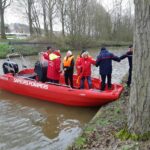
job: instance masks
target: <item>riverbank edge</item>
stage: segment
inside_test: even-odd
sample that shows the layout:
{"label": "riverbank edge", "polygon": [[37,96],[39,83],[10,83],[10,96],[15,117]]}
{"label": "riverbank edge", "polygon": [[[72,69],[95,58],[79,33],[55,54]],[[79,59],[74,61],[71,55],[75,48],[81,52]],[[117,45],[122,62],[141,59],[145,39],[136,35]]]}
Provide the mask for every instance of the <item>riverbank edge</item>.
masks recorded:
{"label": "riverbank edge", "polygon": [[[24,56],[29,56],[36,55],[40,52],[47,49],[46,48],[46,47],[51,44],[45,43],[40,42],[41,45],[37,46],[35,41],[34,44],[33,42],[23,41],[22,40],[20,41],[16,41],[17,44],[15,44],[15,41],[6,40],[5,42],[3,41],[2,43],[0,40],[0,59],[4,59],[8,53],[11,53],[11,50],[14,49],[15,49],[17,53],[18,52],[22,54]],[[100,41],[99,43],[99,47],[98,45],[94,48],[95,47],[90,47],[88,48],[87,46],[87,49],[98,49],[103,45],[105,45],[107,47],[128,47],[129,44],[131,44],[131,42],[117,41]],[[68,50],[73,50],[71,51],[75,50],[75,49],[68,47],[62,47],[60,48],[61,52],[66,52]],[[35,46],[30,46],[32,45],[32,42],[33,44]],[[28,45],[23,45],[24,43]],[[79,52],[81,51],[80,49]],[[38,42],[36,43],[38,44]],[[27,44],[28,43],[30,44]]]}
{"label": "riverbank edge", "polygon": [[68,150],[119,150],[146,150],[150,149],[150,140],[148,141],[142,141],[124,140],[118,139],[116,136],[118,132],[122,129],[125,129],[127,126],[127,115],[129,98],[130,90],[129,88],[125,86],[125,83],[127,76],[125,76],[122,81],[122,83],[125,87],[118,101],[113,102],[101,107],[99,110],[89,123],[84,127],[83,131],[71,146],[68,147]]}

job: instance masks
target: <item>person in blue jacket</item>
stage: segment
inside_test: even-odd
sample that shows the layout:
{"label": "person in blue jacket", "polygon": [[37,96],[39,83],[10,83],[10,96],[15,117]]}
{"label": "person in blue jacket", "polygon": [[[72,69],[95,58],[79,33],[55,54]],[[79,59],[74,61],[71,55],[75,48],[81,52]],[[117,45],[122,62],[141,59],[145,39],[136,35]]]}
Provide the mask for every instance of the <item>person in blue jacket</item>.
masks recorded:
{"label": "person in blue jacket", "polygon": [[133,49],[133,45],[131,45],[133,44],[129,45],[129,48],[127,52],[121,56],[120,55],[120,60],[127,58],[128,58],[129,66],[129,70],[128,77],[127,86],[130,87],[132,76],[132,63]]}
{"label": "person in blue jacket", "polygon": [[101,86],[100,90],[104,91],[105,89],[105,84],[106,78],[107,76],[107,81],[108,89],[111,89],[112,84],[111,83],[112,66],[112,60],[120,62],[120,58],[116,56],[112,53],[111,53],[104,47],[102,47],[98,56],[97,55],[96,66],[97,68],[99,65],[99,71],[101,78],[102,82],[101,80]]}

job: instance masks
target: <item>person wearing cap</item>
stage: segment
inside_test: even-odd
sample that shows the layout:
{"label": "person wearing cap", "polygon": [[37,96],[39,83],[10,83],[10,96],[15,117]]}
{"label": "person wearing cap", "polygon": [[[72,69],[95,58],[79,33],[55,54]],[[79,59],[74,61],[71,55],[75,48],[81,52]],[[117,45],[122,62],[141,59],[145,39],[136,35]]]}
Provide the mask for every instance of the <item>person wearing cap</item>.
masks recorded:
{"label": "person wearing cap", "polygon": [[81,68],[80,77],[81,75],[80,84],[80,89],[84,89],[84,83],[85,79],[87,79],[88,85],[89,90],[91,88],[92,88],[91,73],[91,66],[92,64],[95,65],[95,60],[90,57],[88,52],[86,51],[82,53],[80,63],[79,61],[79,65]]}
{"label": "person wearing cap", "polygon": [[60,56],[61,58],[60,51],[56,50],[55,50],[48,55],[44,55],[44,58],[48,60],[48,64],[47,75],[48,81],[54,83],[59,83],[59,82],[61,71],[60,67],[61,61]]}
{"label": "person wearing cap", "polygon": [[129,70],[128,77],[127,86],[130,87],[132,76],[132,63],[133,49],[133,45],[131,45],[133,44],[129,45],[128,51],[124,54],[121,56],[120,55],[120,60],[122,60],[126,58],[128,58],[129,66]]}
{"label": "person wearing cap", "polygon": [[47,49],[47,51],[46,51],[49,55],[52,51],[51,46],[48,46]]}
{"label": "person wearing cap", "polygon": [[105,89],[105,82],[107,76],[107,81],[108,89],[111,89],[112,84],[111,83],[112,66],[112,60],[120,62],[120,58],[116,56],[112,53],[111,53],[104,47],[102,47],[98,56],[97,55],[96,63],[96,67],[100,66],[99,67],[99,71],[101,78],[102,82],[101,80],[101,88],[100,88],[103,92]]}
{"label": "person wearing cap", "polygon": [[51,46],[48,46],[46,51],[40,53],[44,56],[44,54],[47,58],[51,52],[52,54],[52,50]]}
{"label": "person wearing cap", "polygon": [[74,57],[71,51],[69,51],[71,50],[67,51],[65,58],[64,56],[63,64],[64,76],[66,85],[69,85],[69,81],[70,81],[70,85],[73,89],[73,79],[74,65]]}
{"label": "person wearing cap", "polygon": [[49,46],[48,45],[47,50],[44,51],[39,53],[39,59],[35,64],[34,70],[37,74],[37,78],[35,78],[39,81],[42,81],[43,82],[47,81],[47,75],[48,61],[49,54],[52,52],[51,46]]}
{"label": "person wearing cap", "polygon": [[[48,58],[50,53],[52,53],[52,49],[51,46],[48,46],[46,51],[44,52],[39,53],[41,54],[39,60],[40,58],[40,62],[46,66],[48,64]],[[45,59],[46,57],[47,59]]]}

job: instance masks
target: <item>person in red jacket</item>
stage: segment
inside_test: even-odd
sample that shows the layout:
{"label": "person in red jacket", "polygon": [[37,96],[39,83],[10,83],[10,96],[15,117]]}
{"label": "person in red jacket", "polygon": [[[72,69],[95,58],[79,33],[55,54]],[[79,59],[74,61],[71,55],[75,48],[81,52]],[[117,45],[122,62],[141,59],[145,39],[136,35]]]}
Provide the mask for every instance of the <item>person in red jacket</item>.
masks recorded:
{"label": "person in red jacket", "polygon": [[92,86],[91,75],[91,64],[95,65],[96,61],[91,58],[93,57],[89,57],[89,55],[87,51],[86,50],[83,54],[82,52],[82,57],[79,63],[80,67],[81,65],[81,70],[80,77],[81,75],[80,85],[80,89],[84,89],[84,83],[85,79],[87,79],[89,90]]}
{"label": "person in red jacket", "polygon": [[60,75],[61,72],[60,67],[61,62],[59,50],[58,52],[57,50],[53,52],[48,55],[44,54],[44,58],[48,60],[48,64],[47,77],[49,82],[55,83],[59,83]]}
{"label": "person in red jacket", "polygon": [[77,76],[79,76],[81,72],[81,65],[80,67],[81,61],[80,63],[82,56],[82,55],[85,51],[86,53],[86,50],[82,50],[82,52],[80,53],[81,54],[77,56],[75,67],[76,67]]}
{"label": "person in red jacket", "polygon": [[80,86],[80,82],[81,76],[80,77],[81,71],[81,64],[80,66],[81,62],[82,55],[85,51],[86,53],[86,50],[82,50],[80,54],[79,56],[78,54],[75,65],[76,69],[77,78],[76,82],[78,86]]}

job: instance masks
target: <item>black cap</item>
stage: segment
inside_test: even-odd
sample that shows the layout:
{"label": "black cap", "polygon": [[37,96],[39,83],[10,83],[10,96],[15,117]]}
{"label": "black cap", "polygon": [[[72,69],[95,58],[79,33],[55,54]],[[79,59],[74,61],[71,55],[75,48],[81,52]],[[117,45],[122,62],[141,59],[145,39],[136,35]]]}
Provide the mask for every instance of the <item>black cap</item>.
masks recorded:
{"label": "black cap", "polygon": [[81,55],[85,52],[86,52],[85,48],[84,50],[82,50],[80,55]]}
{"label": "black cap", "polygon": [[51,46],[49,46],[48,45],[47,50],[51,49]]}
{"label": "black cap", "polygon": [[134,46],[131,44],[130,43],[129,48],[132,48]]}
{"label": "black cap", "polygon": [[106,49],[107,48],[103,47],[102,46],[101,51],[106,50]]}

